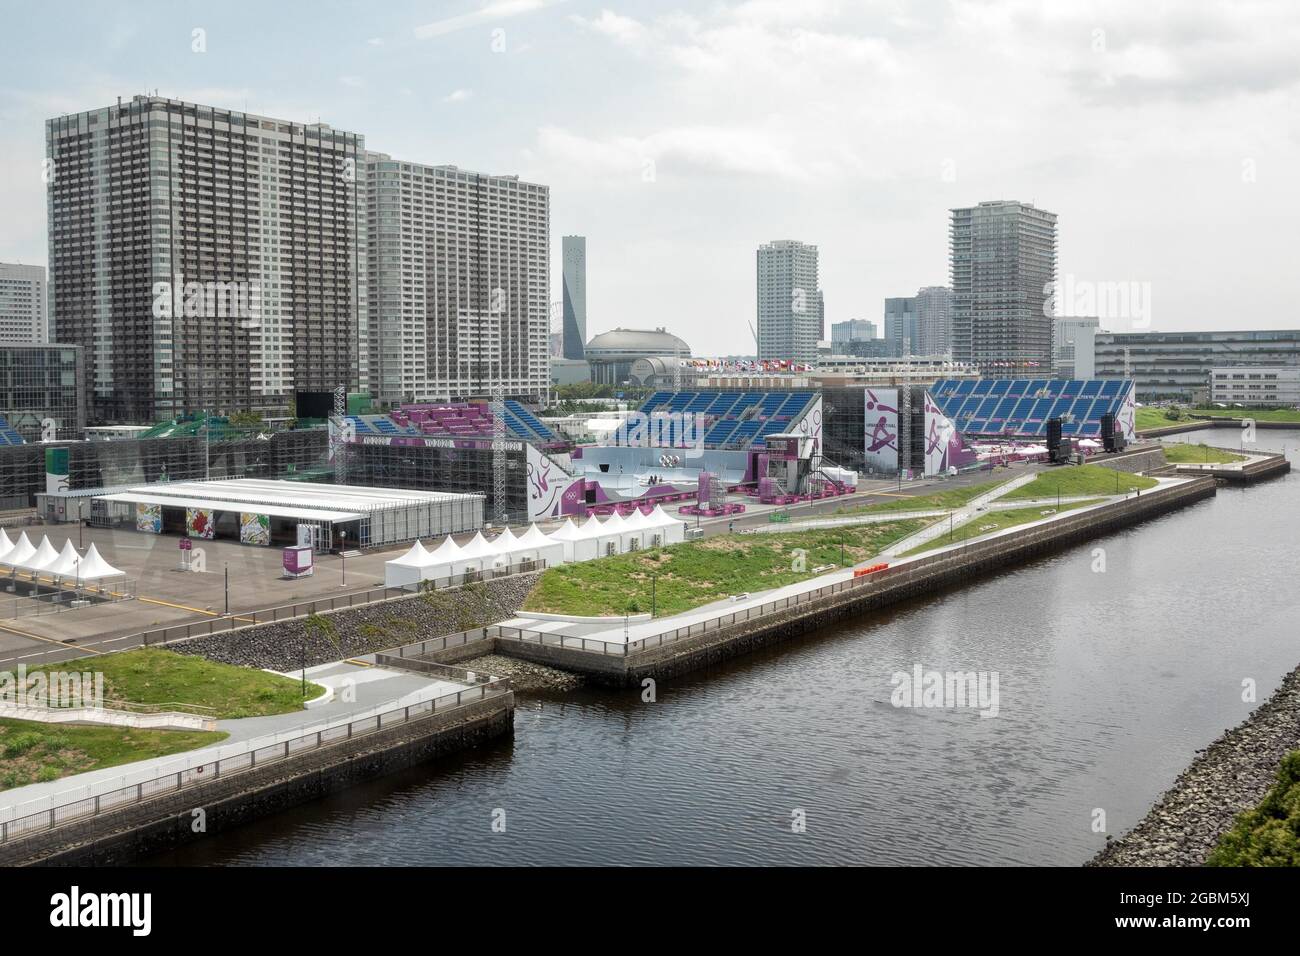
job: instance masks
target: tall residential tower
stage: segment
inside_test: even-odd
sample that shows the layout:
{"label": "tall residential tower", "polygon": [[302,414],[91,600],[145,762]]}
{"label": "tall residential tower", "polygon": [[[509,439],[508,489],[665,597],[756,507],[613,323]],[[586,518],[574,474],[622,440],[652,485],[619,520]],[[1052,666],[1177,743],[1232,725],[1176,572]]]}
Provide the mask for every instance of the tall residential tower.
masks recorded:
{"label": "tall residential tower", "polygon": [[295,389],[368,388],[363,137],[322,124],[304,124],[152,96],[137,96],[127,102],[46,121],[50,339],[84,347],[90,390],[91,423],[144,423],[192,411],[286,413]]}
{"label": "tall residential tower", "polygon": [[950,254],[952,301],[952,350],[955,361],[976,364],[983,373],[1003,377],[1051,377],[1053,320],[1046,305],[1056,278],[1057,215],[1031,205],[1014,201],[990,201],[974,207],[951,209]]}
{"label": "tall residential tower", "polygon": [[818,342],[823,336],[824,307],[820,288],[818,247],[793,240],[779,240],[760,246],[757,251],[757,313],[758,359],[787,360],[814,363],[818,354]]}
{"label": "tall residential tower", "polygon": [[485,175],[448,165],[434,166],[396,160],[386,154],[370,152],[366,164],[370,225],[371,352],[375,355],[374,394],[384,401],[446,401],[486,397],[499,384],[508,398],[543,401],[549,387],[549,191],[546,186],[523,182],[516,176]]}

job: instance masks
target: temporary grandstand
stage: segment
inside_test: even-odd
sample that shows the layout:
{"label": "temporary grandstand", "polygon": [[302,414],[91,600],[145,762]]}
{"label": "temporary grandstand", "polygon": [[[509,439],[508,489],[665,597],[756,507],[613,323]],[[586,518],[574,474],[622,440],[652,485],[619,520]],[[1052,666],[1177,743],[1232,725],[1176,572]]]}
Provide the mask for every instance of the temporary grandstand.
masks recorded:
{"label": "temporary grandstand", "polygon": [[929,389],[932,398],[944,416],[952,422],[958,432],[973,437],[989,437],[1042,440],[1046,435],[1048,420],[1061,418],[1063,435],[1081,438],[1102,436],[1102,417],[1110,413],[1127,438],[1133,438],[1134,418],[1133,384],[1130,380],[1112,379],[1066,380],[1060,379],[992,379],[966,380],[944,379]]}
{"label": "temporary grandstand", "polygon": [[645,445],[644,435],[650,432],[659,446],[682,447],[699,444],[699,430],[703,428],[703,447],[715,449],[745,450],[764,447],[766,436],[792,432],[815,412],[820,394],[816,390],[750,391],[721,389],[694,391],[656,391],[640,408],[646,420],[630,422],[613,433],[610,445]]}
{"label": "temporary grandstand", "polygon": [[0,416],[0,446],[9,446],[24,445],[24,440],[19,432],[2,416]]}
{"label": "temporary grandstand", "polygon": [[[403,438],[433,437],[472,440],[491,440],[494,436],[494,417],[488,402],[463,402],[459,403],[425,403],[404,405],[387,415],[350,415],[345,418],[354,427],[357,438],[376,437]],[[504,405],[505,432],[508,438],[546,445],[560,445],[564,441],[519,402],[508,399]]]}

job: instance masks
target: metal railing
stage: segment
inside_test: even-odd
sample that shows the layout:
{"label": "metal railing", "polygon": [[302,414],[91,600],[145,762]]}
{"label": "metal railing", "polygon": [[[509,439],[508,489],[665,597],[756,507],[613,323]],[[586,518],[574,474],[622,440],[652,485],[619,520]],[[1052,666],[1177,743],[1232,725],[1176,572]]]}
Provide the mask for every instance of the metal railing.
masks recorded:
{"label": "metal railing", "polygon": [[[422,645],[434,645],[441,641],[448,647],[490,637],[526,643],[585,651],[626,658],[634,654],[707,634],[712,634],[761,617],[778,613],[841,593],[871,586],[905,573],[956,560],[963,561],[971,551],[983,548],[996,549],[1006,538],[1052,526],[1068,525],[1071,530],[1096,512],[1091,508],[1032,523],[1032,527],[1015,526],[986,537],[970,539],[939,552],[904,559],[881,571],[824,585],[727,614],[722,614],[682,627],[641,638],[619,642],[497,625],[423,642]],[[1181,494],[1184,486],[1177,485],[1148,491],[1140,496],[1096,507],[1120,506],[1136,500],[1152,501]]]}
{"label": "metal railing", "polygon": [[215,616],[211,618],[142,632],[128,637],[128,643],[134,639],[146,646],[157,646],[194,637],[218,634],[260,625],[309,617],[317,614],[414,597],[425,591],[434,591],[543,571],[547,565],[547,561],[539,560],[486,571],[473,571],[445,578],[431,579],[407,586],[374,588],[252,611],[236,611],[227,616]]}
{"label": "metal railing", "polygon": [[0,845],[22,836],[55,828],[64,824],[178,792],[188,787],[244,772],[343,741],[406,723],[423,716],[441,713],[486,699],[502,696],[510,692],[510,682],[505,679],[493,679],[462,690],[415,704],[407,705],[341,724],[323,727],[289,738],[255,738],[239,753],[161,774],[135,784],[53,805],[39,811],[0,822]]}

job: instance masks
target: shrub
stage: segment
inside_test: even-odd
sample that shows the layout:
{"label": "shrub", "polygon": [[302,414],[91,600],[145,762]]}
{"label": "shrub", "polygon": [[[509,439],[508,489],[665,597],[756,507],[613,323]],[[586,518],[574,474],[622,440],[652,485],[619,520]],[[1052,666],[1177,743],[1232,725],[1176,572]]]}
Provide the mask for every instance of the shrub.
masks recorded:
{"label": "shrub", "polygon": [[1207,860],[1208,866],[1300,866],[1300,750],[1290,753],[1284,758],[1277,773],[1277,782],[1257,807],[1238,816],[1233,828],[1224,834]]}

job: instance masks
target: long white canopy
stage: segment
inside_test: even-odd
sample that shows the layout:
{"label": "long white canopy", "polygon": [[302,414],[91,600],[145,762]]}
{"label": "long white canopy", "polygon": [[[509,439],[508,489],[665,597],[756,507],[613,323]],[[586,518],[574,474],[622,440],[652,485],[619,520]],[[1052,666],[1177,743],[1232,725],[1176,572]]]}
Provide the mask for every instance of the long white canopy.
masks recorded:
{"label": "long white canopy", "polygon": [[574,541],[583,540],[588,536],[583,533],[581,528],[575,524],[572,518],[566,518],[564,525],[547,535],[551,540],[562,541]]}
{"label": "long white canopy", "polygon": [[386,564],[404,567],[419,568],[428,565],[430,554],[417,539],[408,551],[398,558],[390,560]]}
{"label": "long white canopy", "polygon": [[473,539],[461,548],[459,559],[464,560],[475,560],[494,557],[498,556],[501,552],[485,539],[480,531]]}
{"label": "long white canopy", "polygon": [[438,547],[429,553],[429,565],[447,564],[461,557],[461,548],[449,534]]}

